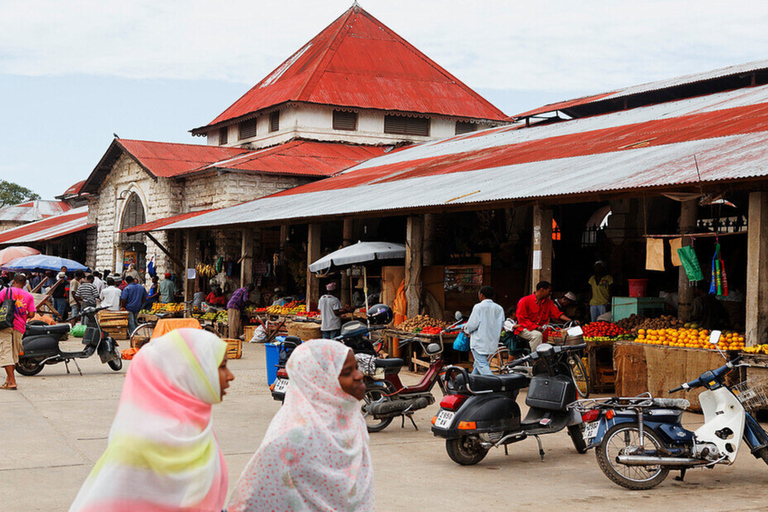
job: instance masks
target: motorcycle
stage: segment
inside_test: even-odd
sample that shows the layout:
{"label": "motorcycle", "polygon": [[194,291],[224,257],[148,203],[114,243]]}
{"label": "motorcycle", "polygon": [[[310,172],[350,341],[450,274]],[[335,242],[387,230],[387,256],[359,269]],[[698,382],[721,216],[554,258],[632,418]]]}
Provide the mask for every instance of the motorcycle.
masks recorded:
{"label": "motorcycle", "polygon": [[436,401],[431,391],[437,382],[445,395],[446,390],[440,376],[444,363],[442,356],[444,350],[443,335],[460,329],[458,325],[462,320],[459,313],[457,322],[441,331],[440,336],[440,343],[426,343],[420,338],[405,340],[400,344],[419,343],[424,354],[429,355],[430,363],[428,370],[418,383],[412,386],[404,386],[399,378],[399,372],[404,364],[403,360],[398,358],[378,359],[373,360],[374,365],[373,372],[363,372],[368,375],[380,369],[383,371],[383,380],[366,376],[366,390],[362,412],[366,420],[368,432],[378,432],[385,429],[398,416],[402,418],[401,429],[404,425],[405,417],[409,419],[417,431],[418,427],[413,419],[413,412],[427,407]]}
{"label": "motorcycle", "polygon": [[108,307],[85,307],[81,313],[67,320],[69,321],[86,317],[86,328],[82,343],[86,346],[82,351],[74,352],[66,352],[61,350],[59,342],[70,330],[70,324],[42,325],[28,325],[22,341],[22,349],[19,354],[19,360],[15,367],[17,372],[25,376],[34,376],[41,372],[44,366],[64,362],[68,373],[70,373],[68,362],[73,361],[80,375],[83,375],[76,359],[88,358],[97,352],[102,363],[107,363],[112,370],[117,371],[122,370],[122,361],[117,342],[103,332],[97,318],[96,313]]}
{"label": "motorcycle", "polygon": [[[440,403],[440,409],[432,420],[432,434],[446,439],[446,451],[453,461],[462,465],[474,465],[482,460],[491,448],[503,446],[508,455],[508,445],[532,437],[536,438],[542,463],[545,455],[539,435],[567,430],[578,453],[586,453],[581,427],[582,418],[576,411],[568,409],[568,405],[576,399],[577,391],[567,360],[571,353],[583,350],[587,345],[555,346],[545,343],[538,346],[535,352],[511,362],[506,368],[515,368],[533,362],[533,376],[514,372],[490,376],[469,374],[465,368],[451,366],[445,369],[446,394]],[[529,387],[526,400],[529,410],[525,418],[521,420],[521,411],[516,401],[519,390]]]}
{"label": "motorcycle", "polygon": [[[749,448],[753,456],[761,459],[768,464],[768,435],[747,409],[768,405],[768,378],[754,378],[733,386],[726,385],[726,376],[736,368],[751,366],[747,364],[739,364],[740,356],[715,369],[704,372],[697,378],[674,389],[669,393],[700,388],[707,388],[698,396],[706,422],[692,433],[681,425],[682,412],[690,405],[689,400],[652,398],[649,393],[630,398],[611,398],[600,400],[582,400],[573,404],[573,410],[581,413],[584,424],[583,433],[589,447],[595,447],[597,462],[604,474],[616,484],[632,490],[644,490],[653,488],[665,480],[670,470],[680,470],[679,480],[683,481],[687,470],[693,468],[711,468],[719,464],[733,465],[743,441]],[[711,343],[716,343],[720,333],[716,331],[712,334]]]}

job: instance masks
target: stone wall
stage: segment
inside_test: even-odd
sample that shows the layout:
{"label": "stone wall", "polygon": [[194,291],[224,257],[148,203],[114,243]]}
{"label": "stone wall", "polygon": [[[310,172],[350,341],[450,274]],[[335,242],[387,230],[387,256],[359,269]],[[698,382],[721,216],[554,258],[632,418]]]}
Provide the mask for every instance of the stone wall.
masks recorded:
{"label": "stone wall", "polygon": [[177,183],[183,203],[183,212],[197,211],[206,209],[226,207],[252,200],[313,181],[313,178],[263,174],[252,174],[233,172],[226,172],[221,174],[202,175],[183,179]]}

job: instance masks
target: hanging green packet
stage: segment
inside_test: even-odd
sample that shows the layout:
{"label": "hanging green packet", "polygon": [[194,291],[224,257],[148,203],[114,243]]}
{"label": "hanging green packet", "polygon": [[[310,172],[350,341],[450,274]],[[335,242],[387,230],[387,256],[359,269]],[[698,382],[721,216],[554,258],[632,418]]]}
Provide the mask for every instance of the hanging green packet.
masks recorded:
{"label": "hanging green packet", "polygon": [[677,250],[679,256],[683,267],[690,282],[691,281],[698,281],[703,280],[703,274],[695,252],[692,246],[686,246]]}

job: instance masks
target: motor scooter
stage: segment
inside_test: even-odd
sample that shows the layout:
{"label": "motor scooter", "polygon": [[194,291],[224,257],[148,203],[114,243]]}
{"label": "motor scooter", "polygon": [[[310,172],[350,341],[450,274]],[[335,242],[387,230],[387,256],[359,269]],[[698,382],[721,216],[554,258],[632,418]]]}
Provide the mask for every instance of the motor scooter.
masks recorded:
{"label": "motor scooter", "polygon": [[[532,378],[524,373],[513,372],[490,376],[469,374],[465,368],[451,366],[445,369],[445,384],[446,394],[440,403],[440,409],[432,421],[432,434],[446,439],[446,451],[453,461],[462,465],[473,465],[479,463],[493,447],[504,446],[506,454],[508,444],[518,442],[532,436],[536,439],[542,463],[545,455],[539,435],[561,432],[566,427],[574,445],[579,453],[585,453],[586,449],[580,426],[582,419],[580,415],[567,407],[577,396],[576,387],[566,360],[571,353],[583,350],[587,345],[557,346],[543,343],[532,353],[509,363],[507,369],[519,367],[534,362]],[[529,387],[525,402],[529,410],[524,420],[516,400],[519,390]]]}
{"label": "motor scooter", "polygon": [[122,361],[117,342],[103,332],[98,321],[96,313],[107,308],[106,306],[101,308],[87,307],[79,314],[67,320],[69,321],[86,317],[86,328],[82,343],[86,346],[82,351],[68,352],[61,350],[59,343],[62,337],[70,331],[70,324],[42,325],[28,325],[22,341],[22,349],[19,354],[19,361],[16,365],[16,371],[22,375],[33,376],[41,372],[44,366],[64,362],[69,373],[68,361],[74,362],[81,376],[82,372],[76,359],[88,358],[97,352],[102,363],[107,363],[112,370],[119,371],[122,367]]}
{"label": "motor scooter", "polygon": [[[595,447],[598,465],[608,478],[619,485],[632,490],[645,490],[657,486],[667,477],[670,470],[680,470],[678,480],[683,481],[687,468],[711,468],[719,464],[733,465],[743,441],[750,449],[753,456],[768,463],[768,435],[747,409],[768,406],[768,379],[760,376],[732,386],[726,385],[726,376],[736,368],[751,366],[740,362],[741,355],[718,368],[702,373],[699,377],[674,389],[670,393],[706,388],[698,397],[704,416],[704,424],[692,433],[681,425],[682,412],[691,404],[686,399],[654,398],[648,393],[632,398],[613,398],[577,401],[570,407],[581,414],[583,422],[583,435],[589,447]],[[716,344],[721,333],[713,331],[710,342]]]}

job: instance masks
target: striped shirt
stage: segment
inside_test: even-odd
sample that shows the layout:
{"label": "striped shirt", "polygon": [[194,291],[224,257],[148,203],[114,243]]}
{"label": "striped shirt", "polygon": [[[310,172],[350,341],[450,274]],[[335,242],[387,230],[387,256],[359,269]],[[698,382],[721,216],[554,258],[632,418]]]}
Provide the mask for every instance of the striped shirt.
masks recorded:
{"label": "striped shirt", "polygon": [[76,296],[82,300],[84,306],[96,306],[99,298],[99,293],[97,287],[92,283],[86,281],[81,283],[77,289]]}

